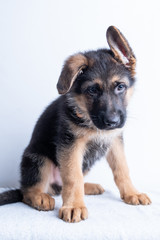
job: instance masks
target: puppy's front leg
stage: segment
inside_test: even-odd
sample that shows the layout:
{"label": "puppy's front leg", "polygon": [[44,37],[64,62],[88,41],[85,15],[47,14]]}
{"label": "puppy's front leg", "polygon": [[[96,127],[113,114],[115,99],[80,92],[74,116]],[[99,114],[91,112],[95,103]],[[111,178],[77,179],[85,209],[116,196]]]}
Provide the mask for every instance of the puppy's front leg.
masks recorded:
{"label": "puppy's front leg", "polygon": [[87,208],[85,207],[84,200],[84,186],[82,170],[82,164],[84,148],[84,141],[82,140],[77,140],[75,144],[71,148],[66,150],[66,149],[61,150],[60,159],[60,169],[63,185],[62,189],[62,193],[63,205],[59,212],[59,217],[65,221],[68,222],[78,222],[87,218],[88,216]]}
{"label": "puppy's front leg", "polygon": [[131,181],[129,174],[128,166],[127,165],[124,152],[123,141],[121,138],[122,137],[118,137],[114,139],[110,149],[107,156],[107,159],[112,170],[114,177],[115,182],[117,186],[119,189],[121,197],[126,203],[136,205],[141,204],[146,205],[151,203],[151,201],[147,195],[143,193],[139,193],[134,187]]}

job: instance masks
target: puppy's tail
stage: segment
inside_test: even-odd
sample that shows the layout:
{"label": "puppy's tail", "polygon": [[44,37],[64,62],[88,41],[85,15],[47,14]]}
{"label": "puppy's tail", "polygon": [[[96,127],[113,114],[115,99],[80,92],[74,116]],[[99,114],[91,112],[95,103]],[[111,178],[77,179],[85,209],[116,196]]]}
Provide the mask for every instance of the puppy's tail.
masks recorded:
{"label": "puppy's tail", "polygon": [[12,203],[21,202],[22,202],[23,196],[20,189],[14,189],[16,190],[12,190],[6,191],[0,194],[0,206],[3,205]]}

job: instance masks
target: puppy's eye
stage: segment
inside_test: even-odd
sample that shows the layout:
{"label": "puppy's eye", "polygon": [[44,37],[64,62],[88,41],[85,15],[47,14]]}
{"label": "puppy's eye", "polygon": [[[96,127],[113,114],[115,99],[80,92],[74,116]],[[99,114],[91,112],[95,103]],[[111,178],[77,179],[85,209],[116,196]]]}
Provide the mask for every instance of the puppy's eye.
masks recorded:
{"label": "puppy's eye", "polygon": [[87,88],[87,93],[92,96],[98,94],[99,92],[99,88],[98,90],[97,86],[92,86]]}
{"label": "puppy's eye", "polygon": [[125,90],[126,89],[126,85],[124,83],[120,83],[116,85],[118,86],[115,87],[115,93],[118,94],[119,93],[123,93]]}

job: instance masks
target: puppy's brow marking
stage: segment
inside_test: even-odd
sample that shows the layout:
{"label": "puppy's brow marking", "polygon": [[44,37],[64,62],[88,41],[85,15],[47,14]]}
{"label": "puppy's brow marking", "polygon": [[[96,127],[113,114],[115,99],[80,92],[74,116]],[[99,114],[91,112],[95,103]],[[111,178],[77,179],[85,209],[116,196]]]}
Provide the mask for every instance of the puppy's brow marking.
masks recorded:
{"label": "puppy's brow marking", "polygon": [[94,79],[93,82],[98,84],[100,88],[103,88],[103,81],[102,80],[97,78],[98,79]]}
{"label": "puppy's brow marking", "polygon": [[121,77],[117,75],[116,75],[112,77],[111,80],[112,83],[118,82],[125,83],[128,87],[129,85],[129,79],[126,77]]}

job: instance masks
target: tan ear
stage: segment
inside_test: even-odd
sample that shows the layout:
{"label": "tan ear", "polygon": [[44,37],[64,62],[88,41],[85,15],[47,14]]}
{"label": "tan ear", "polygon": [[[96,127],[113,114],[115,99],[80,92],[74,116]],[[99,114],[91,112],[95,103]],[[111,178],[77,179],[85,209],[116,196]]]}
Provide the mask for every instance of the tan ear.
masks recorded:
{"label": "tan ear", "polygon": [[125,65],[131,72],[132,76],[134,76],[135,75],[136,59],[134,54],[128,42],[121,32],[115,27],[114,26],[110,26],[107,30],[106,36],[107,38],[108,43],[115,56],[116,60],[117,60]]}
{"label": "tan ear", "polygon": [[76,54],[68,58],[65,63],[58,81],[57,86],[57,87],[59,94],[65,94],[69,91],[78,75],[82,70],[88,66],[88,62],[86,57],[84,55],[80,54]]}

